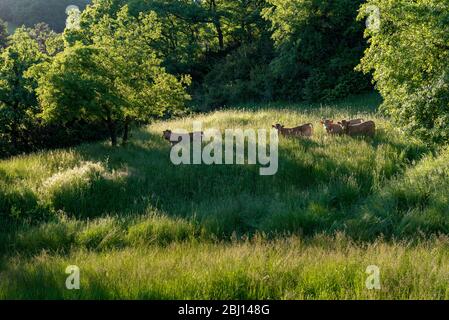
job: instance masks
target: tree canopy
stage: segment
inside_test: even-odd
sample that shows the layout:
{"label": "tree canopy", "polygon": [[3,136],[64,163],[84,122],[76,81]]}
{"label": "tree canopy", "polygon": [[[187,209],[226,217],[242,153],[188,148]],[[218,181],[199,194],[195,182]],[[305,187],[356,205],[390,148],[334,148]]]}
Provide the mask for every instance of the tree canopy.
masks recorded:
{"label": "tree canopy", "polygon": [[[442,143],[449,141],[448,66],[448,4],[437,0],[398,1],[384,0],[342,0],[336,1],[314,0],[80,0],[0,0],[0,17],[18,27],[11,36],[7,35],[5,23],[0,22],[0,149],[13,154],[30,148],[37,128],[49,136],[50,128],[58,128],[63,132],[75,132],[69,128],[75,123],[102,125],[115,146],[120,134],[125,144],[133,125],[172,115],[185,108],[207,111],[242,102],[265,101],[330,101],[372,89],[371,76],[384,99],[382,110],[397,121],[400,127],[428,141]],[[365,30],[366,17],[369,28]]]}
{"label": "tree canopy", "polygon": [[31,125],[32,118],[38,111],[38,104],[33,90],[36,88],[36,83],[25,76],[26,71],[31,67],[44,61],[46,58],[40,47],[38,40],[32,36],[36,34],[35,30],[24,28],[18,28],[10,40],[10,45],[0,53],[0,136],[3,141],[12,144],[13,148],[18,148],[22,130]]}
{"label": "tree canopy", "polygon": [[278,53],[271,63],[271,69],[276,80],[281,83],[280,90],[284,96],[312,100],[334,100],[355,92],[359,92],[369,87],[369,79],[354,71],[354,67],[358,64],[365,48],[363,37],[364,24],[356,21],[357,11],[363,0],[347,0],[333,1],[311,0],[267,0],[272,5],[263,11],[263,16],[271,22],[273,33],[272,37]]}
{"label": "tree canopy", "polygon": [[[180,80],[164,71],[157,53],[151,44],[160,37],[160,24],[155,13],[141,14],[136,18],[130,15],[127,6],[123,6],[115,17],[104,15],[89,32],[89,39],[84,39],[86,44],[76,41],[55,57],[52,61],[40,64],[30,69],[29,76],[38,80],[37,92],[42,108],[42,115],[45,120],[63,119],[67,120],[79,117],[91,118],[104,121],[108,127],[112,144],[117,145],[117,126],[121,123],[124,127],[123,143],[127,143],[129,127],[133,121],[148,121],[169,111],[173,112],[182,107],[189,98],[184,86],[189,84],[189,77],[184,77]],[[69,30],[71,40],[76,32],[84,36],[83,30]]]}
{"label": "tree canopy", "polygon": [[6,47],[7,46],[7,42],[8,34],[7,25],[4,21],[0,19],[0,50]]}
{"label": "tree canopy", "polygon": [[394,118],[402,128],[429,141],[441,143],[449,141],[449,5],[448,1],[430,0],[418,0],[413,2],[405,0],[392,1],[386,0],[370,0],[362,8],[360,12],[361,19],[372,13],[372,8],[378,8],[380,15],[379,28],[366,28],[366,34],[370,44],[361,62],[360,69],[366,72],[372,72],[377,87],[384,98],[383,111]]}

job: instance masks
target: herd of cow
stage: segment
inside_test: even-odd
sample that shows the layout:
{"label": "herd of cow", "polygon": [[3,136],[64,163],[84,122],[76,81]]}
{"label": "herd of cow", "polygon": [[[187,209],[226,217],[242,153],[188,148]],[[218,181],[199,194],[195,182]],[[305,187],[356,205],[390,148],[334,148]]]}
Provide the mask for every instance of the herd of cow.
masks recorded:
{"label": "herd of cow", "polygon": [[[324,127],[327,133],[331,135],[339,135],[346,134],[350,136],[367,136],[372,137],[375,135],[376,127],[375,123],[372,121],[365,121],[362,119],[342,120],[341,122],[334,123],[334,121],[326,119],[320,122]],[[277,124],[272,126],[273,128],[277,129],[280,134],[286,137],[312,137],[314,130],[313,124],[309,123],[297,127],[291,128],[285,128],[282,124]]]}
{"label": "herd of cow", "polygon": [[[364,121],[364,119],[343,120],[336,123],[332,120],[324,119],[320,121],[328,134],[333,135],[341,135],[346,134],[350,136],[363,136],[374,137],[376,130],[376,126],[374,121]],[[312,137],[314,132],[314,127],[312,123],[308,123],[294,128],[286,128],[280,124],[273,125],[272,127],[278,130],[279,134],[285,137]],[[185,135],[187,139],[187,134],[176,134],[177,139],[172,139],[173,132],[170,130],[165,130],[163,133],[163,138],[170,142],[174,145],[180,142]],[[188,136],[192,140],[196,133],[201,137],[205,136],[203,132],[199,132],[195,133],[189,133]]]}

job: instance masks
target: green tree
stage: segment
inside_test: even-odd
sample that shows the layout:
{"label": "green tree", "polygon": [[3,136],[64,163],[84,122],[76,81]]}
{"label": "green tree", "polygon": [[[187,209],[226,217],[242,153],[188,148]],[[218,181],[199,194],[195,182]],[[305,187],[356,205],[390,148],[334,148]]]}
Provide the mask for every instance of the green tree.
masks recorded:
{"label": "green tree", "polygon": [[32,125],[33,117],[38,111],[36,97],[34,91],[36,84],[33,80],[25,77],[26,71],[32,66],[45,61],[46,57],[40,50],[38,42],[31,36],[32,30],[25,28],[18,28],[10,39],[9,46],[1,52],[0,57],[0,133],[7,142],[11,143],[14,148],[18,149],[21,135],[26,128]]}
{"label": "green tree", "polygon": [[7,45],[8,39],[8,32],[6,23],[4,21],[0,19],[0,50],[4,49]]}
{"label": "green tree", "polygon": [[32,39],[36,41],[39,47],[39,51],[45,55],[49,56],[53,56],[60,52],[64,50],[64,40],[61,34],[56,33],[45,23],[38,23],[32,28],[27,29]]}
{"label": "green tree", "polygon": [[[127,142],[131,124],[137,121],[148,121],[155,117],[161,116],[168,111],[175,111],[181,108],[189,98],[185,91],[185,86],[189,84],[189,77],[184,77],[180,80],[166,72],[161,66],[161,61],[152,45],[160,37],[161,27],[155,13],[141,14],[137,17],[133,17],[129,13],[126,5],[114,17],[107,14],[102,16],[93,29],[89,29],[88,43],[76,42],[68,47],[52,61],[37,66],[30,70],[29,76],[37,79],[39,85],[37,91],[43,110],[42,117],[46,120],[66,120],[78,117],[104,121],[108,128],[112,145],[116,146],[118,126],[123,126],[123,143]],[[85,36],[82,23],[79,30],[70,30],[69,35],[72,42],[77,33]]]}
{"label": "green tree", "polygon": [[402,128],[430,142],[442,143],[449,142],[449,2],[438,0],[418,0],[414,1],[400,0],[369,0],[360,11],[359,19],[368,17],[370,22],[377,17],[381,19],[373,27],[367,28],[365,33],[369,40],[369,47],[366,51],[359,68],[367,73],[372,73],[376,84],[384,99],[382,110],[395,119]]}
{"label": "green tree", "polygon": [[341,0],[337,1],[317,0],[267,0],[272,6],[264,10],[263,15],[272,24],[273,36],[278,54],[270,65],[278,86],[279,98],[304,98],[308,100],[331,100],[369,88],[369,80],[360,73],[354,72],[354,67],[358,64],[366,45],[363,36],[363,23],[355,21],[359,7],[365,0]]}

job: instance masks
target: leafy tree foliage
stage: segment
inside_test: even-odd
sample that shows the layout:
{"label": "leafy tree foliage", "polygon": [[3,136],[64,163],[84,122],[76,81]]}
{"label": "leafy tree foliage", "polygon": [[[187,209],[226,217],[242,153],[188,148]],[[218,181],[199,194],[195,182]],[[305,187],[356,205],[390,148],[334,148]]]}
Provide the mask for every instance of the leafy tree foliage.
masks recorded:
{"label": "leafy tree foliage", "polygon": [[272,6],[264,10],[263,16],[272,23],[273,37],[278,53],[271,66],[281,96],[299,99],[304,98],[310,100],[331,100],[368,88],[368,80],[354,70],[362,55],[365,45],[363,38],[363,24],[356,21],[357,11],[363,0],[343,0],[337,1],[315,0],[267,0]]}
{"label": "leafy tree foliage", "polygon": [[36,34],[35,30],[24,28],[18,28],[10,40],[10,45],[0,53],[0,137],[4,144],[11,143],[14,148],[19,149],[20,142],[23,138],[22,133],[27,127],[31,126],[33,115],[37,113],[37,101],[33,89],[36,85],[35,82],[25,77],[25,72],[32,66],[38,63],[45,61],[46,58],[40,47],[38,40],[32,36]]}
{"label": "leafy tree foliage", "polygon": [[8,32],[6,23],[2,20],[0,18],[0,50],[5,48],[7,44],[8,40],[7,41],[8,36]]}
{"label": "leafy tree foliage", "polygon": [[[0,0],[0,16],[16,25],[47,21],[50,25],[39,23],[32,28],[19,28],[6,44],[4,28],[0,23],[0,46],[5,47],[1,55],[0,86],[0,121],[3,125],[0,138],[4,145],[12,144],[18,152],[35,143],[34,136],[47,137],[58,130],[67,141],[72,140],[66,132],[78,132],[77,142],[83,140],[84,134],[70,128],[94,124],[94,130],[107,131],[113,145],[117,144],[118,136],[126,143],[132,125],[177,112],[193,96],[193,105],[204,111],[244,101],[297,100],[331,100],[371,88],[366,76],[354,70],[367,45],[363,37],[363,22],[356,20],[358,9],[363,0],[341,0],[337,1],[307,0],[50,0]],[[82,11],[65,9],[70,4],[78,5],[82,10],[87,3],[91,3]],[[374,70],[373,66],[364,63],[364,71]],[[102,123],[104,128],[99,130],[97,123]]]}
{"label": "leafy tree foliage", "polygon": [[158,48],[164,60],[164,64],[169,72],[179,74],[190,73],[194,78],[200,78],[205,70],[198,70],[200,64],[204,65],[205,56],[215,57],[214,62],[220,57],[244,43],[252,41],[261,33],[260,26],[261,19],[260,10],[265,1],[261,0],[206,0],[202,1],[182,0],[177,1],[163,0],[113,0],[101,1],[95,0],[83,13],[81,23],[85,32],[89,34],[89,27],[94,26],[105,13],[114,16],[123,5],[127,4],[132,15],[137,16],[142,12],[154,11],[158,16],[161,26],[161,36],[158,43]]}
{"label": "leafy tree foliage", "polygon": [[436,0],[418,0],[414,1],[400,0],[395,1],[385,0],[370,0],[361,10],[360,18],[366,17],[374,6],[380,10],[380,29],[367,28],[366,33],[370,44],[362,60],[360,68],[366,72],[373,72],[374,80],[384,99],[383,110],[389,115],[393,116],[403,128],[429,141],[441,143],[449,141],[449,2]]}
{"label": "leafy tree foliage", "polygon": [[151,44],[160,37],[161,29],[155,13],[141,14],[137,18],[130,15],[125,5],[115,16],[104,15],[87,34],[82,30],[70,30],[70,40],[76,39],[77,31],[86,44],[76,42],[57,55],[53,61],[36,66],[30,70],[30,76],[36,78],[39,85],[37,91],[43,110],[42,116],[46,120],[71,119],[79,117],[96,120],[101,119],[106,123],[109,130],[112,146],[117,144],[117,125],[124,125],[123,142],[126,143],[128,139],[129,127],[134,121],[147,121],[168,111],[175,111],[181,108],[189,97],[186,93],[184,86],[189,84],[189,78],[185,77],[180,81],[175,77],[169,74],[160,66],[161,62]]}
{"label": "leafy tree foliage", "polygon": [[220,61],[214,64],[209,72],[205,75],[201,88],[202,105],[208,106],[209,108],[220,107],[244,101],[269,101],[275,99],[276,93],[273,84],[274,80],[269,66],[271,61],[274,57],[274,52],[272,43],[268,37],[262,37],[257,41],[242,45],[228,54]]}

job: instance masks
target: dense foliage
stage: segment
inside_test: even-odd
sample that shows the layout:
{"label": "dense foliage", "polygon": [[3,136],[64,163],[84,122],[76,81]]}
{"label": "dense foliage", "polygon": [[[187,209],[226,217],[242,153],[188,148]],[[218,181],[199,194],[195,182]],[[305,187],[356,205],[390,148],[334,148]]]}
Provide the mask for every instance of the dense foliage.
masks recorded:
{"label": "dense foliage", "polygon": [[160,37],[160,25],[154,13],[142,14],[135,18],[129,15],[127,6],[123,6],[115,18],[105,14],[90,30],[88,35],[77,29],[68,31],[71,41],[75,38],[82,39],[86,44],[75,42],[69,45],[49,63],[40,64],[29,70],[30,76],[37,79],[38,85],[37,92],[42,108],[42,117],[47,120],[74,119],[80,118],[104,121],[109,131],[112,145],[117,145],[117,126],[123,124],[123,142],[127,143],[130,126],[134,121],[147,121],[156,116],[162,116],[168,111],[172,112],[181,108],[189,97],[184,90],[184,84],[189,84],[189,78],[184,78],[180,81],[160,67],[161,62],[151,44]]}
{"label": "dense foliage", "polygon": [[24,129],[32,126],[32,117],[38,112],[36,96],[33,93],[36,84],[25,77],[25,72],[32,66],[45,60],[45,55],[40,49],[38,41],[32,37],[31,30],[24,28],[19,28],[11,38],[11,45],[6,48],[0,55],[0,138],[1,144],[11,144],[13,149],[26,144],[25,139],[22,135],[26,130]]}
{"label": "dense foliage", "polygon": [[29,68],[51,60],[53,56],[63,50],[63,40],[61,36],[51,31],[47,25],[39,24],[32,28],[19,28],[9,40],[10,45],[0,53],[0,153],[2,157],[14,154],[36,150],[47,147],[59,147],[76,144],[104,137],[104,132],[98,124],[93,122],[89,123],[82,119],[75,119],[69,122],[64,122],[45,124],[37,117],[41,110],[36,95],[37,82],[25,75]]}
{"label": "dense foliage", "polygon": [[[132,124],[147,122],[159,117],[169,117],[185,107],[207,111],[241,102],[306,100],[311,101],[330,101],[371,89],[369,78],[372,72],[376,83],[384,98],[383,109],[397,120],[401,127],[429,141],[444,142],[449,140],[448,73],[446,61],[449,54],[447,4],[434,0],[405,1],[371,0],[343,0],[335,1],[313,0],[178,0],[91,0],[47,2],[34,1],[32,5],[25,1],[0,0],[1,16],[14,26],[25,23],[34,27],[19,27],[8,39],[5,24],[0,22],[0,149],[3,156],[34,149],[55,144],[45,137],[56,130],[66,137],[62,145],[84,140],[84,135],[70,126],[93,125],[94,132],[102,122],[106,129],[97,133],[100,139],[107,130],[114,146],[120,133],[126,143]],[[372,19],[370,12],[377,13],[380,25],[366,30],[369,46],[363,36],[364,18]],[[80,5],[81,10],[65,10],[68,4]],[[39,14],[40,7],[44,7],[48,17]],[[43,20],[49,23],[35,23]]]}
{"label": "dense foliage", "polygon": [[0,19],[0,50],[6,47],[7,43],[7,39],[8,35],[7,25],[4,21]]}
{"label": "dense foliage", "polygon": [[[164,66],[168,72],[177,75],[189,74],[194,80],[189,92],[195,97],[195,105],[207,110],[216,107],[220,107],[230,102],[235,102],[245,100],[249,97],[258,100],[266,96],[265,92],[255,94],[253,88],[259,85],[260,81],[255,74],[261,68],[265,68],[271,61],[272,46],[267,22],[261,17],[261,11],[266,5],[265,0],[220,0],[192,1],[188,0],[176,1],[158,0],[152,1],[116,0],[109,0],[110,5],[105,5],[105,1],[94,1],[83,13],[81,20],[82,28],[88,33],[102,16],[106,13],[114,16],[123,4],[127,4],[131,14],[137,16],[141,13],[151,11],[156,13],[161,23],[161,36],[156,45]],[[235,72],[236,66],[231,66],[237,58],[240,64],[246,66],[241,68],[237,66],[239,72]],[[263,87],[255,90],[265,91]]]}
{"label": "dense foliage", "polygon": [[264,17],[272,22],[273,36],[278,53],[272,62],[272,71],[277,83],[281,83],[279,90],[285,97],[304,98],[311,100],[333,100],[368,88],[368,80],[353,70],[362,56],[365,45],[363,38],[363,24],[356,21],[358,7],[365,1],[343,0],[335,1],[307,0],[267,0],[273,6],[264,10]]}
{"label": "dense foliage", "polygon": [[449,2],[438,0],[397,1],[383,0],[370,0],[361,10],[361,19],[369,12],[370,6],[377,6],[380,10],[380,28],[368,28],[365,34],[369,37],[370,45],[361,64],[361,69],[367,72],[373,71],[374,79],[385,100],[383,110],[389,115],[393,116],[404,129],[427,140],[440,143],[449,141]]}

